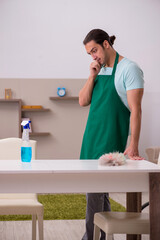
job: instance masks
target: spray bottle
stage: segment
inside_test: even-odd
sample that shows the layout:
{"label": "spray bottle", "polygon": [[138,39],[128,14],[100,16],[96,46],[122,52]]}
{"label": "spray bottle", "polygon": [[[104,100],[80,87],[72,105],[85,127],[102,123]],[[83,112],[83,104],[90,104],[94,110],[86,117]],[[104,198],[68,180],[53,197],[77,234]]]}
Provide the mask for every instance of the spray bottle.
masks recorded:
{"label": "spray bottle", "polygon": [[30,130],[29,123],[32,121],[22,121],[21,125],[23,126],[22,140],[21,151],[21,161],[24,162],[30,162],[32,157],[32,150],[31,145],[29,139],[29,128]]}

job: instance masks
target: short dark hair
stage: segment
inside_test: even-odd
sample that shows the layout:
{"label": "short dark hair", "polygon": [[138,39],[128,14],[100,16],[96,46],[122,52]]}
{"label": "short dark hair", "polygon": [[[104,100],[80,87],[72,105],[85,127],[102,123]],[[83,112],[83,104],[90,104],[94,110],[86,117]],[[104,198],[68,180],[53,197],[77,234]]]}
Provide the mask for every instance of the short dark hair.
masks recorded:
{"label": "short dark hair", "polygon": [[114,41],[116,38],[114,35],[110,37],[106,32],[100,29],[94,29],[90,31],[85,38],[83,42],[84,46],[85,45],[89,42],[93,40],[94,41],[98,44],[100,44],[103,48],[103,43],[106,39],[107,40],[111,47],[114,43]]}

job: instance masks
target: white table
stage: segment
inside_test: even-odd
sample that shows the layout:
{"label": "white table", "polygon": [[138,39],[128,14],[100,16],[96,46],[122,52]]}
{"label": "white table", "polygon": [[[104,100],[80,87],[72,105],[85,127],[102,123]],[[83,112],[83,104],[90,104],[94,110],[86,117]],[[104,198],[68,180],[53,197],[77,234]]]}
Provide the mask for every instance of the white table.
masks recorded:
{"label": "white table", "polygon": [[112,167],[111,166],[107,167],[98,166],[98,160],[35,160],[30,163],[21,163],[21,161],[15,160],[0,160],[0,193],[29,193],[33,192],[38,193],[65,193],[96,192],[150,192],[150,225],[151,227],[150,232],[151,240],[160,240],[160,167],[157,165],[143,160],[141,161],[127,160],[127,164],[122,166]]}

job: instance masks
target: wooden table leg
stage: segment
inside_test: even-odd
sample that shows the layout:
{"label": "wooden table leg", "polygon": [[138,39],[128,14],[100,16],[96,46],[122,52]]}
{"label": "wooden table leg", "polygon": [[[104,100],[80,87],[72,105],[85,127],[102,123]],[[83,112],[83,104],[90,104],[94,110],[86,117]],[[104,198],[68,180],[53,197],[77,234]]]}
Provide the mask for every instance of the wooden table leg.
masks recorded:
{"label": "wooden table leg", "polygon": [[150,173],[149,176],[149,183],[150,181],[149,189],[150,193],[149,191],[150,211],[150,240],[160,240],[160,173]]}
{"label": "wooden table leg", "polygon": [[[140,193],[127,193],[126,196],[127,200],[126,198],[127,205],[126,203],[127,212],[141,212],[142,198],[142,194]],[[127,235],[127,240],[139,240],[141,239],[141,235]]]}

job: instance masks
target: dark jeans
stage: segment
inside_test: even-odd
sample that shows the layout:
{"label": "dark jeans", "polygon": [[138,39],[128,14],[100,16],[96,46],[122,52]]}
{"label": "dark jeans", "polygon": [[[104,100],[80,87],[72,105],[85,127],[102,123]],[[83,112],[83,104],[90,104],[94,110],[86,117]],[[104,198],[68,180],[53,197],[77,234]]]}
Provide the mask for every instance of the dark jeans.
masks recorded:
{"label": "dark jeans", "polygon": [[[83,240],[93,240],[94,224],[93,225],[94,214],[97,212],[109,211],[111,210],[110,205],[109,198],[109,194],[107,193],[87,193],[86,196],[87,203],[86,216],[86,231],[82,239]],[[101,232],[101,236],[100,240],[105,240],[105,234],[102,230]]]}

